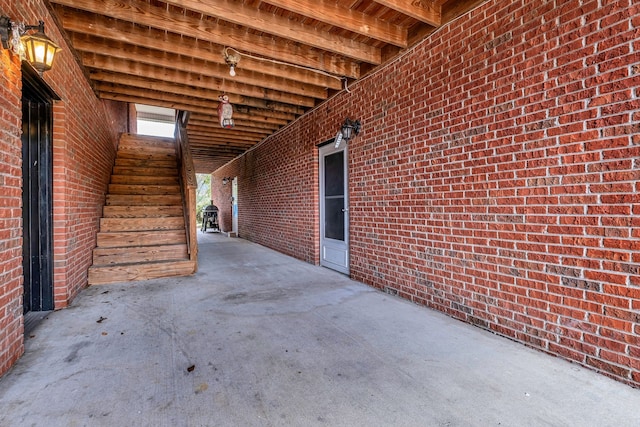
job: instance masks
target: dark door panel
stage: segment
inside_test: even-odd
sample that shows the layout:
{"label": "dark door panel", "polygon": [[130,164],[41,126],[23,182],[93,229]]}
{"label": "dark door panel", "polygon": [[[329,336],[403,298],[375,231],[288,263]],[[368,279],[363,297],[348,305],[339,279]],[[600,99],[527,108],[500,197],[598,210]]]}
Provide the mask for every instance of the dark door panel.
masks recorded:
{"label": "dark door panel", "polygon": [[23,69],[22,129],[23,187],[22,197],[23,205],[23,242],[24,312],[35,311],[53,310],[53,294],[52,199],[52,99],[43,88],[39,86],[37,78]]}

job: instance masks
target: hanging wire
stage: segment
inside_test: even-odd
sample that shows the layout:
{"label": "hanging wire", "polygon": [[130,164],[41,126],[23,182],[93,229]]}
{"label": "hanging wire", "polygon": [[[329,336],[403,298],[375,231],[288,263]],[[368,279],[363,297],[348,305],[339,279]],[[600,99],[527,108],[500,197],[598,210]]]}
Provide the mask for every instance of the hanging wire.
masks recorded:
{"label": "hanging wire", "polygon": [[[230,47],[224,47],[224,55],[227,56],[229,51],[232,51],[239,56],[242,56],[256,60],[282,65],[289,66],[313,72],[319,74],[327,76],[341,81],[344,79],[346,83],[346,78],[339,76],[320,70],[309,67],[302,66],[273,59],[254,56],[250,54],[244,53]],[[348,93],[349,91],[347,87],[345,82],[345,90],[346,88]]]}
{"label": "hanging wire", "polygon": [[350,89],[348,87],[348,79],[345,77],[342,79],[344,84],[344,89],[347,93],[351,93]]}

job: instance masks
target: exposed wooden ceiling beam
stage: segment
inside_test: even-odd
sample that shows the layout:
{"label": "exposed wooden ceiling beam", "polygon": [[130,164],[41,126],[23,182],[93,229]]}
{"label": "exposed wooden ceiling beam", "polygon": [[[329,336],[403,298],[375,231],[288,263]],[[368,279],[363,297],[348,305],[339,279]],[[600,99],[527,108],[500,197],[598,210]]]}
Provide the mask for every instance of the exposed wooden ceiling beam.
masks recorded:
{"label": "exposed wooden ceiling beam", "polygon": [[223,135],[233,137],[241,138],[249,140],[253,140],[256,138],[264,137],[264,134],[259,134],[241,131],[235,129],[225,129],[220,127],[219,123],[210,122],[210,126],[194,125],[193,126],[190,122],[187,127],[187,131],[196,133],[200,134],[219,135]]}
{"label": "exposed wooden ceiling beam", "polygon": [[267,57],[273,57],[275,49],[279,60],[286,62],[325,71],[336,75],[359,78],[359,65],[355,62],[339,56],[327,55],[324,49],[320,49],[298,44],[293,44],[262,37],[231,26],[225,26],[209,20],[197,19],[189,16],[172,13],[163,8],[155,7],[146,2],[138,0],[130,0],[125,4],[116,0],[53,0],[52,3],[70,7],[86,11],[175,33],[181,35],[235,48]]}
{"label": "exposed wooden ceiling beam", "polygon": [[205,135],[189,132],[188,134],[191,145],[195,147],[211,147],[215,146],[219,147],[236,148],[241,148],[245,150],[256,144],[257,140],[252,140],[240,141],[227,138],[223,136]]}
{"label": "exposed wooden ceiling beam", "polygon": [[261,99],[307,107],[314,107],[316,102],[313,98],[270,90],[266,90],[260,87],[230,82],[224,79],[218,79],[193,73],[184,73],[177,70],[170,70],[130,61],[89,54],[83,54],[82,60],[85,67],[120,73],[145,76],[150,79],[175,82],[198,87],[204,87],[224,93],[233,93]]}
{"label": "exposed wooden ceiling beam", "polygon": [[[217,117],[218,100],[204,101],[197,101],[179,94],[172,94],[164,92],[142,90],[137,88],[119,85],[115,85],[104,83],[98,83],[95,88],[102,93],[116,93],[143,98],[152,99],[179,104],[189,105],[191,109],[186,111],[210,112],[213,117]],[[261,123],[268,123],[277,126],[287,125],[292,119],[279,118],[267,114],[271,113],[264,110],[254,110],[249,113],[234,111],[233,116],[235,120],[252,120]]]}
{"label": "exposed wooden ceiling beam", "polygon": [[[196,98],[209,99],[217,99],[221,92],[202,87],[196,87],[178,83],[171,83],[166,81],[152,80],[145,77],[128,74],[116,73],[101,71],[91,71],[90,76],[93,81],[117,84],[121,84],[149,90],[155,90],[172,93],[179,93]],[[232,104],[237,105],[243,105],[267,110],[284,112],[298,116],[304,114],[304,109],[293,105],[274,102],[270,102],[260,99],[247,97],[239,95],[227,93]]]}
{"label": "exposed wooden ceiling beam", "polygon": [[285,79],[281,77],[269,76],[253,72],[242,72],[232,79],[229,75],[229,68],[225,65],[211,63],[193,58],[185,58],[177,54],[148,49],[135,46],[121,46],[104,43],[103,40],[74,34],[72,40],[74,47],[83,54],[96,52],[114,58],[170,69],[188,73],[199,73],[205,76],[223,79],[228,79],[233,82],[265,88],[275,91],[289,93],[319,99],[326,99],[328,94],[326,89]]}
{"label": "exposed wooden ceiling beam", "polygon": [[[241,131],[246,133],[250,133],[257,137],[263,137],[272,133],[272,130],[263,128],[248,127],[236,123],[233,129],[237,131]],[[218,120],[212,121],[212,115],[205,115],[197,113],[193,113],[188,123],[193,123],[203,124],[204,122],[204,126],[211,125],[215,127],[219,126]],[[187,129],[190,127],[188,125]]]}
{"label": "exposed wooden ceiling beam", "polygon": [[245,151],[253,146],[260,141],[254,141],[242,143],[230,143],[223,139],[219,138],[211,138],[204,136],[200,136],[189,134],[189,141],[192,149],[194,148],[214,150],[227,148],[228,149],[232,149]]}
{"label": "exposed wooden ceiling beam", "polygon": [[[198,129],[196,128],[204,129],[219,129],[220,127],[219,122],[207,119],[202,119],[202,116],[197,117],[199,115],[195,114],[190,117],[187,129]],[[233,128],[233,132],[237,132],[240,134],[251,134],[256,137],[263,137],[271,132],[266,130],[256,129],[247,129],[249,128],[242,129],[237,126]]]}
{"label": "exposed wooden ceiling beam", "polygon": [[[65,31],[80,34],[89,34],[107,40],[126,43],[155,50],[176,53],[176,46],[193,44],[190,49],[180,49],[179,52],[184,56],[188,55],[199,59],[224,65],[228,75],[228,67],[225,62],[223,52],[224,46],[196,39],[188,39],[169,32],[152,29],[143,29],[130,23],[122,21],[115,21],[102,16],[78,13],[64,7],[58,7]],[[339,90],[342,84],[339,80],[311,71],[254,59],[244,56],[236,71],[241,74],[246,70],[293,80],[300,83]]]}
{"label": "exposed wooden ceiling beam", "polygon": [[[164,0],[166,3],[181,7],[229,22],[279,37],[339,54],[356,60],[374,64],[381,64],[381,54],[380,49],[354,40],[304,25],[304,24],[272,14],[262,12],[256,8],[244,4],[240,2],[229,0],[204,1],[200,0]],[[277,47],[273,46],[270,57],[280,57]],[[226,45],[234,46],[232,42]]]}
{"label": "exposed wooden ceiling beam", "polygon": [[322,0],[265,0],[267,3],[310,18],[318,20],[337,27],[400,47],[407,48],[407,29],[394,24],[376,19],[376,18],[357,11],[341,7],[334,2]]}
{"label": "exposed wooden ceiling beam", "polygon": [[442,16],[443,22],[448,22],[465,13],[488,0],[467,0],[465,1],[458,1],[454,2],[448,1],[442,1]]}
{"label": "exposed wooden ceiling beam", "polygon": [[[127,94],[112,92],[99,92],[100,98],[117,101],[150,105],[185,111],[194,111],[203,114],[207,114],[212,110],[207,110],[187,104],[173,101],[170,100],[158,99],[158,97],[144,96],[144,97]],[[235,119],[235,116],[234,119],[238,127],[245,127],[257,129],[266,129],[271,131],[271,133],[279,129],[281,126],[271,123],[252,120]]]}
{"label": "exposed wooden ceiling beam", "polygon": [[255,140],[247,141],[240,141],[228,140],[223,136],[201,135],[193,133],[189,133],[190,140],[191,144],[195,147],[209,147],[214,145],[228,147],[234,147],[236,148],[241,147],[246,148],[251,146],[255,144]]}
{"label": "exposed wooden ceiling beam", "polygon": [[190,146],[191,150],[195,155],[199,154],[204,155],[209,154],[206,152],[215,150],[216,154],[225,154],[234,156],[243,153],[247,148],[239,148],[227,147],[219,145],[213,145],[210,147],[198,147]]}
{"label": "exposed wooden ceiling beam", "polygon": [[400,0],[374,0],[375,2],[390,8],[427,24],[437,27],[441,26],[442,20],[440,7],[427,0],[418,0],[414,1]]}
{"label": "exposed wooden ceiling beam", "polygon": [[227,136],[223,134],[212,134],[194,131],[188,131],[189,139],[196,139],[201,142],[208,144],[214,142],[227,144],[231,146],[235,146],[248,148],[265,138],[256,137],[249,139],[239,139],[235,138],[231,135]]}

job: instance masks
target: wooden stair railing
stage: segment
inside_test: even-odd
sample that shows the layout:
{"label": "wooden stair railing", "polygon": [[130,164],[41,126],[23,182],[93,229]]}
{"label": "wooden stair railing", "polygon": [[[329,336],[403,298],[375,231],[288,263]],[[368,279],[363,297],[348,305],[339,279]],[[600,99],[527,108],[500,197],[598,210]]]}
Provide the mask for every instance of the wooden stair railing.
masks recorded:
{"label": "wooden stair railing", "polygon": [[176,126],[175,130],[176,140],[176,154],[178,162],[180,185],[183,198],[183,205],[185,220],[187,244],[190,260],[194,262],[197,271],[197,257],[198,253],[197,234],[196,203],[197,181],[186,128],[191,113],[184,111],[179,111],[176,116]]}

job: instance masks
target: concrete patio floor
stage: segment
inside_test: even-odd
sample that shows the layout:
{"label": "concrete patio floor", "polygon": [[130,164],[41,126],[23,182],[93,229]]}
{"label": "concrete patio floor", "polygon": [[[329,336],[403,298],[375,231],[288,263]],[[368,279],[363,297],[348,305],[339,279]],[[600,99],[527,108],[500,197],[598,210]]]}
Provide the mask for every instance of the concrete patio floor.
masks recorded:
{"label": "concrete patio floor", "polygon": [[92,287],[83,291],[68,309],[52,313],[27,336],[25,356],[0,381],[0,426],[488,426],[640,426],[640,391],[583,368],[533,350],[428,309],[385,294],[329,270],[301,262],[255,244],[217,234],[200,234],[200,271],[191,277]]}

